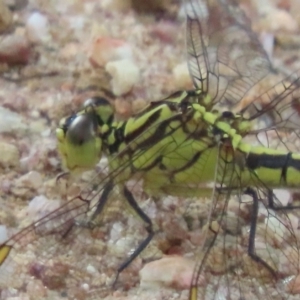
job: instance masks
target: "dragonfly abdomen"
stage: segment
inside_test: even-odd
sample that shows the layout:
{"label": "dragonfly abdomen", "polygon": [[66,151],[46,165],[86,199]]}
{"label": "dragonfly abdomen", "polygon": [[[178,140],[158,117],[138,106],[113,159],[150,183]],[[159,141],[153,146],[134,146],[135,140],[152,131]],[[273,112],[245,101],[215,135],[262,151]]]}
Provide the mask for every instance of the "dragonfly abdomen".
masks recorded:
{"label": "dragonfly abdomen", "polygon": [[300,186],[300,154],[296,153],[288,152],[285,153],[281,151],[260,147],[253,147],[246,157],[246,167],[257,175],[258,179],[262,181],[265,184],[271,187],[289,187],[294,188]]}

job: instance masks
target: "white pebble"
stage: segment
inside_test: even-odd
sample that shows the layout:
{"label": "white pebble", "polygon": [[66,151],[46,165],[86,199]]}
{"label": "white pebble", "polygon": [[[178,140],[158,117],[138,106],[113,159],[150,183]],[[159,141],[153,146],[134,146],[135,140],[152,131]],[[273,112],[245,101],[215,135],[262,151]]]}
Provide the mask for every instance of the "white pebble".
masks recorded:
{"label": "white pebble", "polygon": [[121,222],[118,222],[114,223],[110,231],[110,239],[115,242],[116,241],[121,238],[124,231],[124,226]]}
{"label": "white pebble", "polygon": [[23,132],[27,129],[27,125],[23,122],[22,116],[10,110],[0,106],[0,133]]}
{"label": "white pebble", "polygon": [[91,46],[89,55],[89,59],[92,65],[97,67],[101,67],[105,66],[108,62],[125,59],[129,59],[132,60],[133,55],[131,46],[127,43],[125,41],[108,37],[99,37],[94,40]]}
{"label": "white pebble", "polygon": [[0,225],[0,244],[7,240],[8,239],[7,230],[6,226],[2,225]]}
{"label": "white pebble", "polygon": [[273,34],[269,32],[263,32],[260,36],[260,40],[264,49],[267,53],[269,58],[272,58],[274,50],[275,44],[275,38],[274,34]]}
{"label": "white pebble", "polygon": [[272,32],[278,30],[284,30],[288,31],[293,32],[297,31],[298,27],[296,20],[293,17],[291,13],[283,9],[276,8],[276,1],[270,0],[263,0],[265,1],[257,0],[252,0],[253,4],[259,15],[263,16],[260,22],[264,29],[264,31],[270,31]]}
{"label": "white pebble", "polygon": [[273,189],[273,192],[275,196],[279,201],[282,205],[282,206],[286,207],[291,201],[292,200],[292,196],[290,192],[290,191],[283,189]]}
{"label": "white pebble", "polygon": [[15,34],[9,34],[2,37],[1,36],[0,45],[0,51],[1,63],[6,63],[10,65],[21,64],[27,64],[32,56],[33,51],[28,40],[26,36]]}
{"label": "white pebble", "polygon": [[86,269],[89,274],[93,274],[97,273],[97,271],[95,267],[89,264]]}
{"label": "white pebble", "polygon": [[12,144],[7,143],[3,142],[0,142],[0,154],[1,152],[0,159],[0,165],[2,165],[4,167],[15,167],[19,165],[19,151],[17,147]]}
{"label": "white pebble", "polygon": [[120,258],[124,258],[124,255],[131,253],[135,246],[136,237],[130,236],[125,236],[127,237],[122,237],[118,240],[116,242],[112,242],[111,240],[108,241],[107,246],[109,250],[109,252],[115,256]]}
{"label": "white pebble", "polygon": [[298,25],[289,12],[286,11],[281,9],[275,9],[271,11],[270,11],[268,15],[266,15],[265,20],[266,30],[274,31],[279,30],[285,30],[291,32],[296,32],[298,29]]}
{"label": "white pebble", "polygon": [[144,288],[151,288],[159,286],[172,287],[183,289],[189,288],[192,279],[195,262],[186,258],[178,256],[168,256],[170,257],[165,257],[159,260],[154,261],[147,264],[141,269],[139,273],[141,280],[140,286]]}
{"label": "white pebble", "polygon": [[30,41],[35,43],[44,42],[49,39],[49,23],[47,17],[42,14],[38,12],[34,12],[27,20],[26,25],[27,34],[28,38]]}
{"label": "white pebble", "polygon": [[86,20],[85,19],[83,16],[72,16],[74,17],[69,17],[68,19],[70,26],[71,29],[79,30],[83,30],[85,23]]}
{"label": "white pebble", "polygon": [[90,286],[86,283],[84,283],[80,286],[86,291],[89,291],[90,290]]}
{"label": "white pebble", "polygon": [[299,219],[298,217],[291,212],[289,213],[288,214],[288,218],[290,223],[288,223],[288,227],[289,225],[293,231],[294,230],[296,232],[298,231]]}
{"label": "white pebble", "polygon": [[31,171],[18,178],[16,181],[15,185],[19,187],[24,187],[32,189],[37,189],[41,186],[43,182],[42,177],[40,173],[36,171]]}
{"label": "white pebble", "polygon": [[125,59],[121,60],[115,61],[114,62],[110,62],[106,64],[106,70],[112,77],[111,83],[112,85],[112,90],[114,94],[114,95],[119,96],[128,93],[138,81],[140,76],[139,69],[131,60]]}
{"label": "white pebble", "polygon": [[174,67],[173,71],[173,75],[175,80],[176,87],[179,89],[186,89],[191,88],[192,84],[191,79],[188,68],[186,62],[184,62]]}
{"label": "white pebble", "polygon": [[27,209],[27,214],[32,218],[29,218],[33,220],[37,220],[43,217],[60,206],[60,201],[58,200],[50,200],[46,197],[44,195],[41,195],[34,197],[30,202]]}

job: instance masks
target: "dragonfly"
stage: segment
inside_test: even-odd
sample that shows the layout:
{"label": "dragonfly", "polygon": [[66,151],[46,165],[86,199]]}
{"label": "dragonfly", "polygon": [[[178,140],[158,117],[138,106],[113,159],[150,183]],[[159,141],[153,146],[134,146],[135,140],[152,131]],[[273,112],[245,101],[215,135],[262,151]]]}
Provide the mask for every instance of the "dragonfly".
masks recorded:
{"label": "dragonfly", "polygon": [[[81,247],[89,249],[95,241],[92,237],[99,233],[98,219],[103,217],[110,202],[124,202],[145,225],[146,236],[129,256],[117,269],[115,282],[147,247],[155,235],[151,218],[144,212],[128,184],[130,180],[142,181],[144,192],[150,195],[190,197],[197,197],[199,202],[208,196],[210,204],[202,226],[203,241],[196,253],[196,262],[188,299],[295,299],[296,278],[299,274],[299,257],[300,249],[297,224],[296,205],[283,205],[276,193],[275,188],[297,189],[299,182],[300,155],[294,142],[299,136],[299,116],[297,108],[297,98],[299,91],[299,73],[293,74],[270,89],[256,95],[256,86],[276,73],[269,58],[253,32],[249,21],[243,12],[230,0],[185,0],[187,20],[186,30],[188,66],[195,90],[179,91],[159,101],[153,102],[137,114],[124,121],[116,120],[113,105],[104,97],[94,97],[86,101],[83,107],[73,114],[61,120],[56,132],[59,152],[64,166],[72,175],[94,167],[102,156],[108,157],[108,166],[93,178],[77,196],[65,201],[62,205],[18,232],[0,245],[0,282],[21,289],[26,272],[39,279],[51,289],[74,285],[75,294],[79,289],[75,282],[92,282],[91,286],[81,286],[82,290],[107,285],[107,278],[101,278],[102,265],[106,262],[97,257],[83,276],[79,267],[69,270],[69,266],[80,258],[79,266],[86,268],[85,254]],[[230,228],[233,212],[239,217],[236,226],[241,229],[238,234],[232,234]],[[28,247],[31,251],[31,259],[44,262],[26,263],[22,254]],[[94,252],[101,257],[104,245],[97,242]],[[55,258],[60,255],[64,261],[56,264]],[[14,273],[20,274],[19,278],[13,277]]]}

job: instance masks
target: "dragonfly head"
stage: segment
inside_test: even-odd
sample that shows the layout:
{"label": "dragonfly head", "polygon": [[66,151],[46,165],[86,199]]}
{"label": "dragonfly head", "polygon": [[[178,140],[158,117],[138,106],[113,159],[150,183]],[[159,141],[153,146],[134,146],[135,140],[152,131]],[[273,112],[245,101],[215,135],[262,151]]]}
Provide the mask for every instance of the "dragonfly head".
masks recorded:
{"label": "dragonfly head", "polygon": [[93,168],[99,160],[102,154],[103,138],[108,131],[113,120],[113,109],[107,100],[99,97],[96,97],[86,100],[82,109],[76,113],[61,120],[59,126],[56,130],[56,135],[58,143],[58,150],[62,160],[63,167],[72,172],[78,172]]}

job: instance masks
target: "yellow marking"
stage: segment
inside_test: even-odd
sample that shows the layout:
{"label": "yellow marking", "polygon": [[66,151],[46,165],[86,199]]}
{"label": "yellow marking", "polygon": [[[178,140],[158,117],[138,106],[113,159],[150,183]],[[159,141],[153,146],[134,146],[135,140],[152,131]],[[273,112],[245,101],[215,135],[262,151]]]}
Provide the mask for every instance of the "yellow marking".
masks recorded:
{"label": "yellow marking", "polygon": [[197,294],[198,288],[196,287],[192,287],[190,290],[190,295],[189,300],[197,300]]}
{"label": "yellow marking", "polygon": [[93,168],[99,160],[101,156],[102,140],[96,136],[82,144],[75,145],[68,137],[68,135],[65,136],[63,131],[60,127],[56,130],[56,134],[58,143],[57,147],[59,152],[61,156],[63,166],[72,172],[82,172],[83,170],[87,170]]}
{"label": "yellow marking", "polygon": [[12,248],[13,247],[6,245],[4,245],[0,247],[0,265],[3,264],[5,260],[9,254]]}
{"label": "yellow marking", "polygon": [[[206,107],[207,105],[207,107],[212,104],[212,100],[211,102],[212,99],[210,95],[206,95],[203,102]],[[202,92],[200,90],[199,90],[199,92]],[[202,93],[200,93],[198,93],[200,94]]]}

